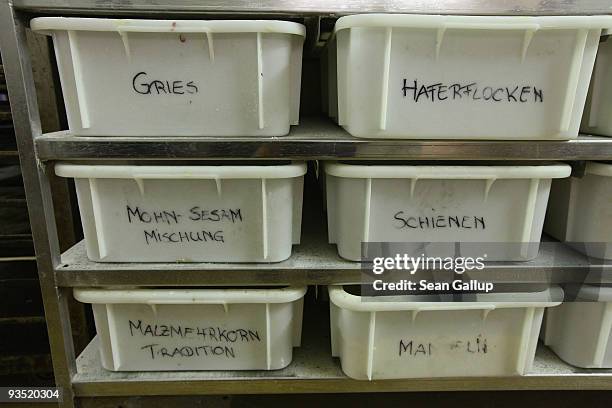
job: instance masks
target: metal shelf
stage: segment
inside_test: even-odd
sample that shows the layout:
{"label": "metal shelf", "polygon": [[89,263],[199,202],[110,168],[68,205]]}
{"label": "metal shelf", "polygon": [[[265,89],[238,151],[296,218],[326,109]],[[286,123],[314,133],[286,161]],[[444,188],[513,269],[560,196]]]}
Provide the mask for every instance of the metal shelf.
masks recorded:
{"label": "metal shelf", "polygon": [[608,0],[544,1],[522,0],[440,0],[436,1],[418,0],[389,1],[385,0],[262,0],[255,2],[247,0],[214,1],[188,0],[173,1],[169,0],[161,0],[153,2],[149,0],[116,1],[82,0],[13,0],[13,7],[18,10],[25,10],[42,13],[119,14],[145,12],[150,15],[172,12],[184,14],[193,13],[225,13],[287,15],[311,15],[332,16],[359,13],[383,13],[475,14],[490,15],[494,14],[551,15],[591,15],[612,13],[612,6]]}
{"label": "metal shelf", "polygon": [[484,390],[512,390],[595,389],[612,390],[612,370],[593,370],[579,369],[566,364],[543,345],[539,346],[532,371],[527,376],[504,377],[427,378],[394,380],[359,381],[346,377],[340,367],[339,360],[331,357],[329,333],[327,303],[311,305],[304,311],[318,310],[305,319],[302,346],[294,350],[293,362],[285,369],[273,371],[200,371],[174,372],[110,372],[101,367],[97,337],[93,340],[77,359],[77,372],[73,378],[75,394],[80,397],[104,396],[155,395],[249,394],[284,393],[313,393],[374,392]]}
{"label": "metal shelf", "polygon": [[[117,285],[133,286],[224,285],[278,285],[283,284],[306,285],[324,285],[336,283],[360,283],[362,278],[361,263],[341,259],[337,254],[335,245],[327,244],[325,231],[304,234],[302,244],[294,246],[292,256],[286,261],[268,264],[174,263],[95,263],[87,258],[84,241],[80,242],[62,255],[61,264],[55,268],[56,281],[59,286],[74,287]],[[612,283],[612,262],[588,259],[570,248],[555,242],[543,242],[537,259],[526,262],[505,262],[489,263],[484,270],[466,272],[463,278],[502,283],[520,282],[531,283],[564,283],[575,282],[598,283]],[[419,271],[418,279],[430,279],[444,277],[443,272],[451,276],[453,272]]]}
{"label": "metal shelf", "polygon": [[506,377],[424,378],[413,379],[362,381],[350,379],[343,374],[337,359],[332,358],[328,345],[305,345],[294,350],[294,360],[290,366],[282,370],[268,372],[264,371],[224,372],[145,372],[117,373],[107,371],[101,367],[96,337],[77,360],[77,373],[73,379],[75,395],[79,397],[98,396],[228,394],[331,393],[371,392],[444,391],[542,390],[612,390],[612,370],[589,370],[575,368],[563,362],[547,348],[541,344],[538,348],[532,372],[526,376]]}
{"label": "metal shelf", "polygon": [[[296,349],[294,362],[284,370],[267,372],[112,373],[102,369],[94,340],[76,361],[73,334],[74,315],[69,310],[70,286],[129,285],[284,284],[319,284],[359,281],[361,265],[339,259],[334,246],[326,244],[324,227],[316,226],[305,232],[302,245],[295,247],[291,259],[277,264],[107,264],[89,262],[82,242],[60,256],[58,233],[53,203],[64,204],[53,193],[52,160],[91,160],[247,159],[251,158],[292,159],[506,160],[612,160],[612,138],[582,136],[572,141],[509,141],[369,140],[353,138],[329,120],[305,120],[286,137],[270,138],[213,138],[137,137],[131,138],[75,137],[66,132],[42,134],[34,80],[26,38],[28,20],[36,14],[69,15],[198,18],[204,14],[231,15],[283,16],[306,23],[308,32],[307,50],[314,51],[320,32],[331,29],[332,19],[345,14],[382,12],[399,13],[506,15],[585,15],[612,14],[612,3],[608,0],[543,1],[523,0],[259,0],[204,1],[200,0],[0,0],[0,38],[6,78],[12,101],[19,108],[12,115],[26,190],[54,369],[56,385],[64,389],[64,406],[69,408],[91,396],[125,396],[123,403],[133,395],[190,395],[194,398],[205,393],[264,393],[532,389],[612,389],[612,370],[592,371],[575,369],[561,362],[545,348],[539,348],[533,373],[524,377],[440,379],[419,379],[365,382],[347,379],[329,352],[328,328],[304,331],[304,347]],[[592,272],[595,277],[611,272],[610,266],[592,265],[581,255],[569,249],[551,250],[543,247],[536,261],[518,264],[504,263],[485,268],[488,278],[505,281],[527,270],[532,279],[566,280]],[[16,160],[9,152],[3,160]],[[317,318],[320,324],[325,325],[325,318]]]}
{"label": "metal shelf", "polygon": [[322,284],[342,282],[360,282],[360,264],[342,260],[336,254],[335,246],[327,245],[307,244],[296,246],[290,259],[283,262],[271,264],[237,264],[203,263],[98,263],[87,260],[84,242],[80,242],[62,256],[62,264],[56,268],[57,284],[61,286],[89,286],[120,285],[133,286],[218,285]]}
{"label": "metal shelf", "polygon": [[38,156],[42,160],[71,159],[75,160],[152,159],[243,159],[247,158],[294,159],[387,159],[428,160],[610,160],[612,156],[612,138],[582,135],[578,139],[569,141],[493,141],[475,140],[467,141],[445,140],[407,140],[361,139],[350,136],[345,130],[326,118],[305,118],[299,126],[292,127],[290,134],[283,137],[93,137],[73,136],[67,131],[44,134],[35,140]]}

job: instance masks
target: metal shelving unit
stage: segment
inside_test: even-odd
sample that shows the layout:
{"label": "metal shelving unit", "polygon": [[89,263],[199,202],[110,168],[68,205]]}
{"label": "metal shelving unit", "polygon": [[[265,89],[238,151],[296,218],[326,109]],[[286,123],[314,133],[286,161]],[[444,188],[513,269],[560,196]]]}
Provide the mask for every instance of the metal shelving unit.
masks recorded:
{"label": "metal shelving unit", "polygon": [[[318,40],[323,21],[345,14],[371,12],[467,14],[519,14],[523,15],[612,14],[612,3],[607,0],[578,0],[571,2],[535,2],[531,0],[443,0],[437,1],[343,0],[263,0],[255,2],[247,0],[213,1],[191,0],[133,0],[128,2],[109,0],[0,0],[0,44],[12,103],[14,124],[24,178],[57,385],[64,388],[64,407],[74,407],[81,398],[101,397],[87,402],[90,407],[113,396],[190,395],[217,393],[360,392],[426,390],[563,389],[612,389],[612,370],[577,370],[562,362],[545,348],[540,348],[531,374],[524,377],[498,378],[426,379],[364,382],[351,380],[342,374],[337,361],[331,358],[325,330],[305,330],[305,343],[290,366],[282,371],[261,372],[111,373],[102,369],[97,356],[95,339],[77,359],[71,335],[71,322],[68,306],[72,287],[95,285],[190,285],[286,283],[319,284],[353,281],[359,278],[359,265],[339,259],[333,247],[325,243],[323,231],[306,232],[303,243],[288,261],[267,265],[169,264],[101,264],[87,261],[82,242],[62,254],[59,248],[51,184],[54,178],[53,165],[57,160],[178,160],[250,158],[319,159],[502,160],[612,160],[612,139],[584,135],[574,141],[553,142],[429,141],[395,141],[354,139],[327,120],[306,120],[286,138],[132,138],[74,137],[65,132],[42,135],[31,64],[26,44],[26,24],[34,15],[91,15],[182,16],[198,14],[284,15],[306,23],[309,38]],[[526,264],[500,263],[488,269],[499,280],[522,269],[549,277],[566,276],[572,270],[593,270],[607,274],[612,270],[610,265],[589,265],[585,258],[570,249],[557,252],[544,249],[538,259]]]}

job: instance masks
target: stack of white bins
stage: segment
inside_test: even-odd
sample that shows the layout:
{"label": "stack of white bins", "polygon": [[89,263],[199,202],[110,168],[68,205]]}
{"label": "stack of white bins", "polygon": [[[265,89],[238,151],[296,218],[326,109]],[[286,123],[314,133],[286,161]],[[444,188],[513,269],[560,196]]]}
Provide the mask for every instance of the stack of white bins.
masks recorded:
{"label": "stack of white bins", "polygon": [[[546,232],[590,257],[595,264],[609,263],[612,259],[612,162],[587,162],[583,175],[555,181],[552,186],[551,195],[545,226]],[[573,299],[548,313],[543,335],[545,342],[564,360],[575,366],[589,368],[612,368],[612,290],[608,280],[597,286],[595,278],[593,284],[569,288]],[[582,133],[612,137],[612,41],[608,38],[611,32],[608,28],[602,34],[581,126]],[[593,280],[596,276],[588,276]]]}
{"label": "stack of white bins", "polygon": [[[612,27],[612,17],[510,17],[370,14],[340,17],[323,58],[328,78],[323,102],[328,114],[352,136],[363,138],[529,140],[568,140],[577,138],[602,30]],[[527,261],[537,256],[552,181],[564,183],[571,171],[567,164],[513,165],[502,163],[423,164],[382,162],[325,164],[329,241],[338,245],[339,256],[351,260],[362,260],[362,242],[460,243],[459,251],[462,256],[477,254],[482,243],[500,244],[487,261]],[[544,292],[514,293],[503,302],[493,294],[476,296],[480,302],[435,302],[428,297],[400,296],[379,301],[347,292],[341,287],[330,287],[333,355],[339,356],[345,373],[353,378],[368,379],[479,375],[523,375],[532,364],[544,309],[561,303],[561,289],[553,287]],[[603,241],[610,236],[610,195],[601,194],[604,185],[573,188],[570,194],[594,210],[577,208],[575,217],[567,219],[577,240],[587,240],[579,233],[590,215],[592,225],[602,221],[592,214],[598,209],[608,226],[590,230],[592,240]],[[610,171],[600,164],[589,164],[586,177],[602,177]],[[594,189],[586,198],[581,189]]]}
{"label": "stack of white bins", "polygon": [[[32,30],[52,35],[70,130],[74,136],[156,136],[179,137],[206,136],[284,136],[298,123],[302,52],[305,29],[301,24],[283,21],[134,20],[42,17],[31,21]],[[254,161],[248,164],[148,165],[121,164],[103,165],[60,163],[55,166],[56,175],[75,179],[88,256],[95,262],[278,262],[290,257],[292,246],[300,241],[304,163]],[[103,366],[114,371],[147,370],[278,369],[291,363],[292,348],[300,344],[302,305],[305,288],[276,288],[237,289],[85,289],[74,291],[77,300],[93,304]]]}
{"label": "stack of white bins", "polygon": [[[603,29],[612,28],[612,17],[521,17],[374,15],[340,17],[324,55],[327,71],[325,104],[328,114],[355,137],[406,139],[568,140],[577,138],[588,94],[589,100],[581,129],[610,134],[607,111],[612,105],[612,89],[606,94],[608,46],[604,41],[590,92],[589,84]],[[264,20],[143,20],[40,17],[30,21],[33,30],[53,37],[70,132],[75,136],[114,137],[282,137],[298,122],[304,26],[293,22]],[[495,245],[487,261],[529,261],[537,256],[543,228],[560,240],[577,241],[588,255],[611,258],[612,164],[588,163],[583,178],[571,178],[568,164],[449,163],[427,164],[383,162],[325,162],[329,242],[337,244],[339,256],[355,262],[362,258],[361,242],[458,243],[459,256],[472,256],[482,251],[481,242]],[[56,163],[55,174],[75,180],[88,257],[94,262],[281,262],[291,255],[292,246],[300,242],[305,163],[285,161],[199,162],[195,164],[106,164]],[[343,370],[350,378],[365,379],[526,374],[532,365],[545,308],[560,304],[563,294],[558,286],[530,293],[477,294],[462,302],[436,302],[430,296],[396,296],[378,302],[340,285],[330,287],[332,355],[340,357]],[[291,363],[293,347],[300,346],[304,287],[136,288],[84,288],[75,291],[76,300],[93,305],[103,367],[113,371],[216,370],[280,369]],[[610,366],[611,353],[606,341],[612,317],[610,295],[583,287],[576,296],[596,303],[565,305],[547,316],[546,343],[572,364],[594,367]],[[590,347],[579,357],[571,353],[580,339],[569,332],[584,332]]]}

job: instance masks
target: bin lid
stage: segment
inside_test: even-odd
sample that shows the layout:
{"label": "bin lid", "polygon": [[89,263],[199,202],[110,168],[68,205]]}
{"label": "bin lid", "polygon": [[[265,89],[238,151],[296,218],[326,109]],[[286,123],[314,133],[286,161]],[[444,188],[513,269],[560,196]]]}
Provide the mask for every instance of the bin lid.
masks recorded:
{"label": "bin lid", "polygon": [[30,20],[30,26],[33,31],[42,31],[49,35],[51,31],[65,30],[76,31],[109,31],[114,32],[175,33],[278,33],[305,36],[305,27],[301,24],[293,22],[276,20],[181,20],[125,19],[95,18],[39,17]]}

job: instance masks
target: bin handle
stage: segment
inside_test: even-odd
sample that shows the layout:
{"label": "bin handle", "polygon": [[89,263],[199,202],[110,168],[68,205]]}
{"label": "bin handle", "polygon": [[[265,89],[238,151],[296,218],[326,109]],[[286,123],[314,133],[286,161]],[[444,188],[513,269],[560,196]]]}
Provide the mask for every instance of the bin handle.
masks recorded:
{"label": "bin handle", "polygon": [[437,27],[435,28],[456,29],[464,29],[487,30],[516,30],[537,31],[541,29],[541,25],[535,23],[513,24],[511,25],[503,23],[487,23],[489,24],[461,22],[461,23],[446,22],[441,25],[441,27]]}
{"label": "bin handle", "polygon": [[467,305],[460,303],[454,304],[447,304],[441,307],[434,305],[419,307],[411,310],[411,319],[412,323],[414,323],[418,314],[424,311],[451,311],[458,310],[456,311],[475,310],[482,312],[482,320],[486,319],[488,313],[495,309],[497,307],[492,304],[471,304]]}
{"label": "bin handle", "polygon": [[490,311],[496,309],[496,306],[493,304],[485,304],[481,303],[469,304],[459,302],[455,303],[446,304],[443,306],[434,305],[422,306],[418,306],[412,310],[416,312],[427,311],[441,311],[464,310],[475,310]]}
{"label": "bin handle", "polygon": [[150,306],[156,314],[156,306],[163,305],[181,305],[188,304],[211,305],[218,305],[223,307],[226,314],[229,309],[229,303],[225,302],[213,300],[210,301],[202,300],[190,302],[186,301],[166,300],[157,300],[153,301],[142,302]]}

